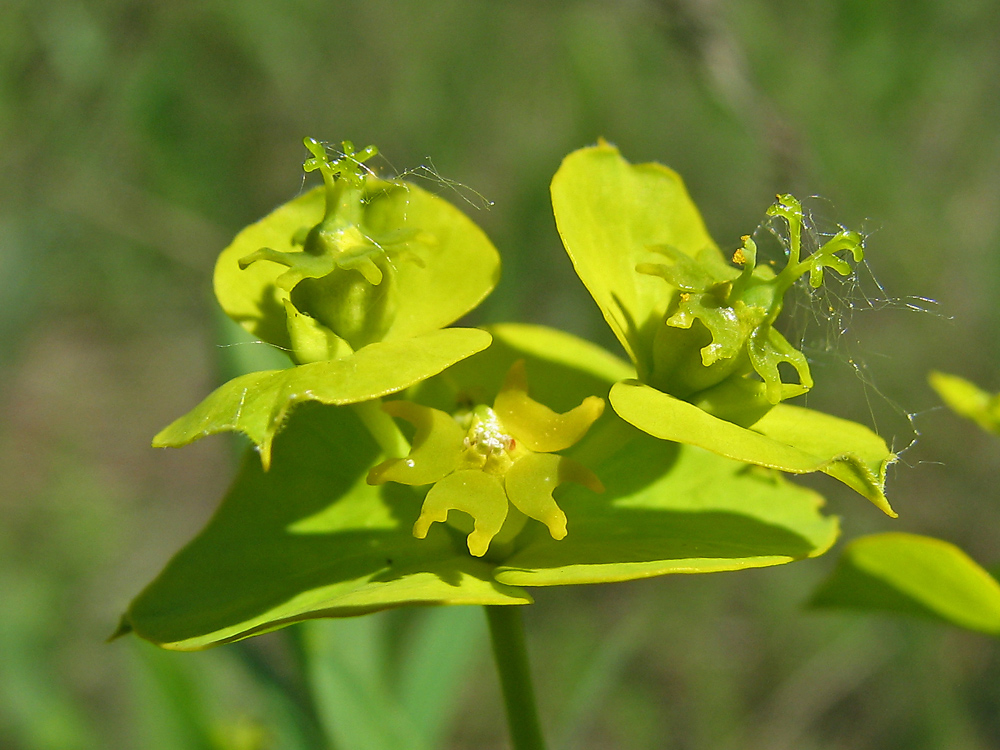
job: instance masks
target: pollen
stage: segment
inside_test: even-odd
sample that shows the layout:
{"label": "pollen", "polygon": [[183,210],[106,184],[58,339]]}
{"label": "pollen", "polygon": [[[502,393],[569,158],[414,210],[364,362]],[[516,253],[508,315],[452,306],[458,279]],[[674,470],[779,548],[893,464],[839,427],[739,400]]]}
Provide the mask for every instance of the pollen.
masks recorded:
{"label": "pollen", "polygon": [[485,455],[495,455],[505,451],[513,444],[513,438],[506,433],[494,410],[486,406],[480,406],[474,412],[466,443],[469,447]]}

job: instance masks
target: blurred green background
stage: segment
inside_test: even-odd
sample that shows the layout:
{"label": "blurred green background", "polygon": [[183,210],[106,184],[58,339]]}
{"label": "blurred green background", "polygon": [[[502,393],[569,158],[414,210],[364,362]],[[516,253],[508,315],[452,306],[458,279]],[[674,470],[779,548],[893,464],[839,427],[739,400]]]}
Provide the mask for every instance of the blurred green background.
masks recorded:
{"label": "blurred green background", "polygon": [[[301,190],[302,136],[378,144],[386,172],[426,167],[487,197],[433,179],[425,185],[461,205],[490,234],[504,256],[504,280],[472,321],[529,320],[550,324],[616,347],[560,247],[549,207],[548,183],[564,154],[604,136],[633,161],[658,160],[679,170],[723,249],[756,226],[776,191],[823,195],[847,227],[870,219],[869,260],[888,297],[927,296],[929,312],[857,310],[836,354],[818,352],[811,405],[870,423],[901,449],[915,434],[890,401],[912,415],[919,436],[890,477],[889,495],[902,518],[891,522],[831,480],[808,479],[844,517],[845,536],[888,528],[933,534],[957,543],[988,567],[1000,563],[1000,443],[939,408],[925,381],[929,368],[945,369],[1000,390],[1000,94],[1000,5],[992,0],[754,0],[364,1],[141,2],[136,0],[1,0],[0,25],[0,747],[12,750],[320,747],[321,725],[343,749],[355,747],[333,688],[306,699],[294,653],[306,641],[354,659],[360,643],[376,643],[373,659],[391,692],[395,666],[431,620],[428,612],[404,612],[333,623],[193,655],[164,653],[130,640],[105,644],[124,606],[211,514],[232,473],[233,444],[219,437],[179,451],[150,450],[150,436],[206,395],[247,347],[219,348],[226,337],[211,294],[212,263],[235,232]],[[555,748],[754,748],[1000,748],[1000,657],[996,640],[927,623],[811,612],[801,606],[835,560],[836,554],[772,570],[541,591],[525,614],[543,715]],[[441,747],[504,748],[503,719],[482,622],[460,612],[445,623],[456,636],[442,653]],[[377,692],[357,721],[384,723]],[[347,685],[342,672],[312,685]]]}

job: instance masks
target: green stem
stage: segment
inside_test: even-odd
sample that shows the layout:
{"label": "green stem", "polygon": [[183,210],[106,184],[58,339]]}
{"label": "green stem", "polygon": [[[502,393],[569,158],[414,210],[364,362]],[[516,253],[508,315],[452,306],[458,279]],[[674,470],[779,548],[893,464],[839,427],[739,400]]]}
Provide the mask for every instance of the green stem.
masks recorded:
{"label": "green stem", "polygon": [[382,450],[386,458],[404,458],[410,453],[410,444],[391,417],[381,409],[381,399],[356,403],[351,405],[357,415]]}
{"label": "green stem", "polygon": [[512,750],[544,750],[545,746],[532,687],[520,607],[515,605],[485,605],[493,649],[505,702]]}

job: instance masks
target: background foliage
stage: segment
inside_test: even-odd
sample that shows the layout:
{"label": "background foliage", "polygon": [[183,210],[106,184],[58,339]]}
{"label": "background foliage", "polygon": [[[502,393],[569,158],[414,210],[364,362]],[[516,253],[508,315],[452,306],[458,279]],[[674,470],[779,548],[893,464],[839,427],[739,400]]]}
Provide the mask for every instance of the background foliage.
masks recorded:
{"label": "background foliage", "polygon": [[[914,437],[909,424],[858,378],[852,364],[914,417],[920,436],[890,479],[889,495],[902,518],[892,523],[829,480],[815,479],[850,533],[891,529],[936,534],[994,567],[1000,521],[1000,445],[941,409],[925,382],[930,368],[957,372],[993,390],[1000,388],[1000,192],[999,5],[988,0],[774,2],[709,0],[512,2],[139,2],[135,0],[6,0],[0,7],[0,508],[0,734],[13,749],[308,747],[345,696],[371,695],[370,707],[391,705],[393,689],[427,694],[392,671],[431,615],[418,611],[340,622],[195,655],[161,653],[134,642],[103,643],[124,605],[211,513],[233,473],[233,444],[219,437],[175,453],[149,449],[149,438],[257,353],[254,346],[216,347],[226,337],[209,288],[214,259],[234,233],[301,189],[302,136],[378,144],[393,171],[427,166],[489,198],[431,179],[425,186],[464,206],[504,253],[504,279],[471,323],[509,319],[548,323],[615,346],[560,246],[549,208],[548,183],[563,155],[604,135],[632,161],[658,160],[679,170],[723,249],[755,226],[777,190],[824,195],[848,227],[869,216],[879,229],[868,242],[872,268],[890,296],[920,295],[938,300],[937,314],[858,310],[847,333],[829,338],[854,353],[818,354],[813,406],[878,426],[900,449]],[[543,714],[563,748],[990,748],[1000,745],[1000,654],[995,640],[931,624],[803,611],[800,604],[835,561],[833,555],[780,569],[539,592],[526,613]],[[503,728],[481,622],[459,614],[460,647],[438,648],[455,714],[423,713],[453,748],[502,747]],[[344,688],[344,674],[298,675],[294,654],[311,647],[333,664],[367,659],[368,692]],[[301,701],[303,678],[320,686],[318,702]],[[342,747],[352,747],[351,728],[335,721]],[[828,338],[806,339],[821,351]]]}

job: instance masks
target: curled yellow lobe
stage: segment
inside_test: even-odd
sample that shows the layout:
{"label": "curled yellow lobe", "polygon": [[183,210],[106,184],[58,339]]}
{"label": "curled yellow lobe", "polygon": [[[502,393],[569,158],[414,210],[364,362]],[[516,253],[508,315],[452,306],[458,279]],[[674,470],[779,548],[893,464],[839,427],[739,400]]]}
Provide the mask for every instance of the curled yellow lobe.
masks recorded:
{"label": "curled yellow lobe", "polygon": [[604,402],[598,397],[588,397],[577,407],[562,415],[531,399],[527,392],[527,380],[523,360],[513,364],[492,407],[482,405],[454,417],[442,411],[404,401],[387,402],[382,408],[389,414],[410,422],[416,429],[412,451],[407,457],[390,459],[373,468],[367,477],[370,485],[391,481],[411,485],[433,484],[427,494],[412,533],[418,538],[425,538],[433,522],[446,522],[451,509],[471,515],[475,527],[466,540],[471,554],[478,557],[485,555],[493,538],[499,534],[508,516],[509,503],[523,514],[544,524],[554,540],[567,535],[567,520],[551,493],[562,482],[573,481],[600,493],[604,489],[598,478],[582,464],[554,453],[578,442],[603,412]]}

